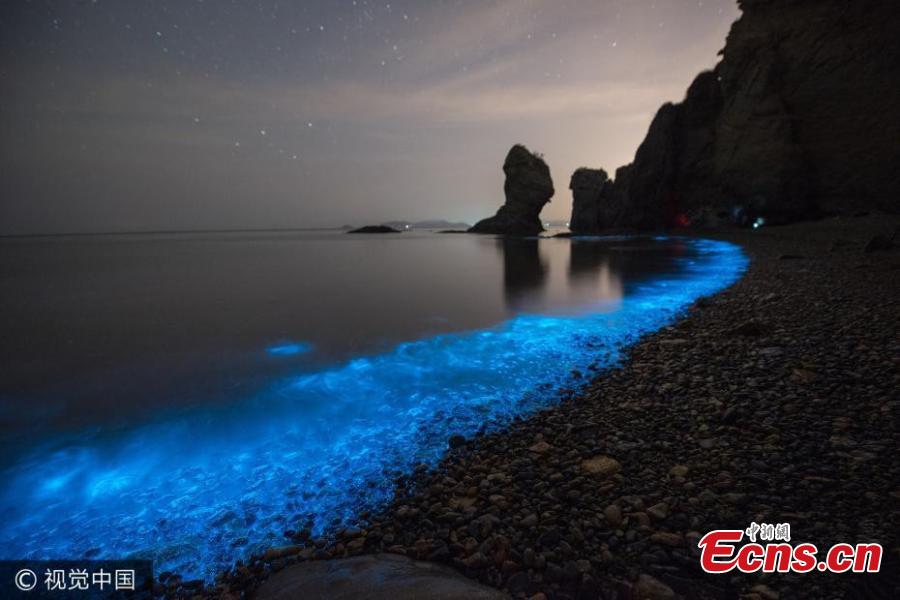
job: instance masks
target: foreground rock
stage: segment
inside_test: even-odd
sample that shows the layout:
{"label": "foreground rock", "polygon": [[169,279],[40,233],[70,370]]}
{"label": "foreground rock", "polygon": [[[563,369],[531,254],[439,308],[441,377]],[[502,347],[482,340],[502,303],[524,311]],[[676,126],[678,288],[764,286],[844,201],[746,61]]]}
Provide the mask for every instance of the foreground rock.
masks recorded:
{"label": "foreground rock", "polygon": [[504,186],[505,202],[494,216],[480,221],[470,228],[468,232],[507,235],[536,235],[544,230],[539,215],[544,205],[549,202],[554,193],[554,189],[548,166],[542,158],[521,145],[516,145],[511,148],[504,162],[503,168],[506,178]]}
{"label": "foreground rock", "polygon": [[385,225],[369,225],[348,231],[347,233],[356,234],[370,234],[393,233],[401,233],[401,231],[392,227]]}
{"label": "foreground rock", "polygon": [[720,64],[693,80],[682,103],[661,106],[630,166],[617,177],[611,194],[625,200],[613,223],[597,222],[596,227],[655,229],[677,226],[717,226],[735,220],[748,225],[760,217],[769,223],[808,219],[822,213],[852,215],[861,210],[898,211],[896,195],[900,185],[900,156],[895,147],[900,135],[900,86],[896,85],[900,60],[900,14],[894,1],[860,0],[850,3],[839,0],[740,0],[743,16],[731,27]]}
{"label": "foreground rock", "polygon": [[255,597],[259,600],[327,599],[332,600],[418,600],[424,598],[436,600],[501,600],[507,598],[505,594],[466,578],[449,568],[431,563],[416,561],[401,556],[387,554],[375,556],[364,556],[339,560],[310,562],[287,568],[276,574],[260,587]]}

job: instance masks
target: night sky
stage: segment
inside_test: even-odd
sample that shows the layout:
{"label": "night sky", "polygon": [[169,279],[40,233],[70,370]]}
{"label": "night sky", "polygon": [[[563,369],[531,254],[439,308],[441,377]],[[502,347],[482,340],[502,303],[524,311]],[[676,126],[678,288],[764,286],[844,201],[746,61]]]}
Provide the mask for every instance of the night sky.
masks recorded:
{"label": "night sky", "polygon": [[9,2],[0,6],[0,234],[215,228],[317,227],[432,218],[473,221],[493,213],[502,201],[502,161],[509,147],[517,141],[545,154],[558,192],[542,217],[566,220],[571,208],[568,178],[579,165],[614,169],[630,161],[660,103],[681,98],[696,73],[715,64],[729,26],[739,13],[733,0],[540,0],[377,2],[358,0],[278,2],[173,1]]}

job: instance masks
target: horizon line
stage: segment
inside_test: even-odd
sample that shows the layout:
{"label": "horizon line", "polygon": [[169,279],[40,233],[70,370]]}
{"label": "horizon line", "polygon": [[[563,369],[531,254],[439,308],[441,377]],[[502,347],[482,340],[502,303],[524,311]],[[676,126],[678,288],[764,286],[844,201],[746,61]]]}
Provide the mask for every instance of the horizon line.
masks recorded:
{"label": "horizon line", "polygon": [[71,237],[80,236],[84,237],[97,236],[132,235],[186,234],[197,233],[239,233],[272,232],[312,231],[335,230],[342,229],[346,226],[316,227],[265,228],[224,228],[202,229],[179,229],[105,231],[73,232],[30,233],[0,234],[0,239],[42,237]]}
{"label": "horizon line", "polygon": [[[225,228],[195,229],[166,229],[132,230],[85,231],[77,232],[22,233],[0,234],[0,239],[47,237],[77,237],[132,235],[188,234],[197,233],[256,233],[277,232],[324,231],[339,230],[357,227],[357,225],[344,224],[335,226],[301,227]],[[430,221],[439,221],[449,224],[463,224],[463,221],[453,221],[446,219],[424,219],[417,221],[398,220],[384,220],[378,224],[395,223],[407,223],[413,225]]]}

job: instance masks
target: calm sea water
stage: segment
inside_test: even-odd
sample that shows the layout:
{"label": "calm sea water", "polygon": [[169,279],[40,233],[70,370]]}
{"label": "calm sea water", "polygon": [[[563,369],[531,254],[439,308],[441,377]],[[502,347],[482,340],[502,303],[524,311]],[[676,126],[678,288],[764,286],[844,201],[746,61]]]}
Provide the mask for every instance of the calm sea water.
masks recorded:
{"label": "calm sea water", "polygon": [[746,261],[738,248],[721,242],[673,239],[558,239],[502,240],[489,237],[411,232],[396,235],[358,236],[335,232],[189,234],[11,239],[0,241],[0,389],[5,485],[0,497],[0,558],[152,557],[158,566],[205,578],[257,548],[282,542],[281,531],[309,526],[322,535],[389,499],[395,474],[439,460],[450,434],[472,435],[554,402],[560,389],[581,383],[573,373],[613,365],[622,346],[668,322],[696,297],[717,291],[740,276]]}

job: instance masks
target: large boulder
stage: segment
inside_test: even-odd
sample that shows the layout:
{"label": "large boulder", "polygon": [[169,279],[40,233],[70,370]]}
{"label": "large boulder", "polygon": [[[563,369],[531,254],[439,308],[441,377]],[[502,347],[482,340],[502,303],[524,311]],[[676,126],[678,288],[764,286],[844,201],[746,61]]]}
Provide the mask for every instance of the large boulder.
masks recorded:
{"label": "large boulder", "polygon": [[609,180],[606,172],[601,169],[580,168],[573,173],[569,186],[573,195],[573,207],[568,229],[577,234],[595,233],[601,229],[603,225],[600,220],[600,216],[604,199],[603,194]]}
{"label": "large boulder", "polygon": [[900,70],[900,14],[893,0],[739,0],[743,15],[732,25],[719,65],[695,78],[682,102],[662,106],[623,178],[618,175],[610,194],[622,205],[609,227],[647,230],[683,225],[715,225],[729,220],[735,215],[761,217],[767,222],[790,222],[826,213],[851,214],[861,210],[900,211],[896,191],[900,185],[900,87],[896,83]]}
{"label": "large boulder", "polygon": [[291,600],[299,598],[309,599],[348,600],[364,599],[375,600],[415,600],[425,597],[437,600],[500,600],[508,597],[504,593],[466,578],[450,568],[432,563],[416,561],[398,555],[382,554],[335,560],[305,562],[286,568],[267,579],[257,591],[255,597],[259,600]]}
{"label": "large boulder", "polygon": [[542,157],[517,144],[511,148],[504,161],[503,170],[506,177],[504,186],[505,202],[493,217],[483,219],[470,228],[469,232],[509,235],[536,235],[544,230],[539,217],[541,210],[554,194],[554,189],[549,169]]}

